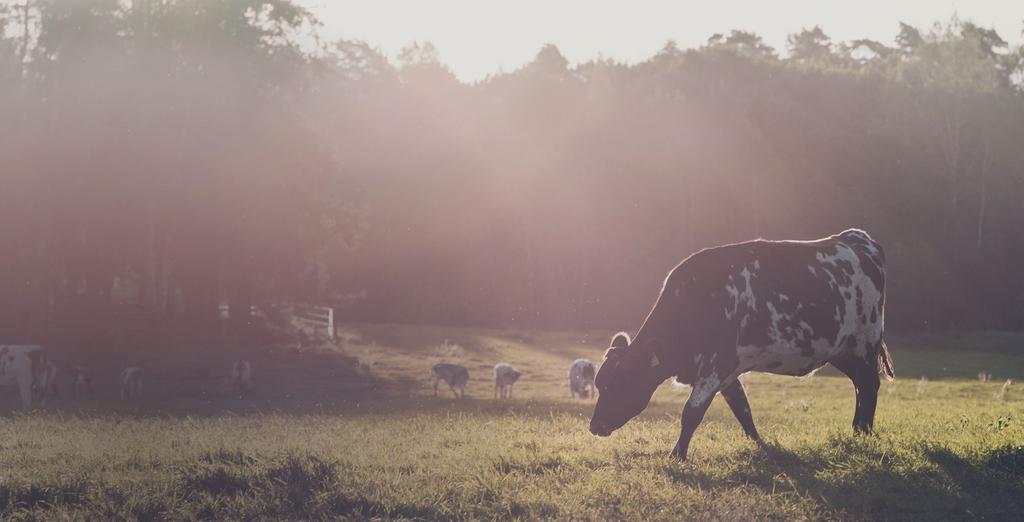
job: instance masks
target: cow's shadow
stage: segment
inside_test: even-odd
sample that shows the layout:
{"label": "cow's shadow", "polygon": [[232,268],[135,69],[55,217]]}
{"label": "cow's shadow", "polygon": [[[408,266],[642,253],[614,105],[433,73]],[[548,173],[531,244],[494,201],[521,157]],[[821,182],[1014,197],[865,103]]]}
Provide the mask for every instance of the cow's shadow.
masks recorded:
{"label": "cow's shadow", "polygon": [[726,480],[705,470],[706,466],[672,463],[666,465],[665,472],[671,481],[708,490],[722,487],[724,482],[758,488],[768,494],[788,493],[819,502],[836,517],[876,520],[921,518],[941,514],[943,519],[971,519],[1002,520],[1017,519],[1024,510],[1024,447],[1005,447],[976,459],[963,457],[946,448],[929,444],[916,455],[895,455],[855,436],[833,436],[814,454],[798,453],[770,441],[743,450],[729,459],[739,463]]}

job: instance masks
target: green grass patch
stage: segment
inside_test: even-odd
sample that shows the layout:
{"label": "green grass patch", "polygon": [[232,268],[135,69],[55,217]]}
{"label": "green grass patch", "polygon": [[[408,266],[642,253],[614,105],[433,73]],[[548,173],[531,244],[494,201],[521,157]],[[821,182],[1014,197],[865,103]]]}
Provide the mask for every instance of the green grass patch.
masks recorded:
{"label": "green grass patch", "polygon": [[[586,428],[593,402],[570,400],[563,376],[572,358],[600,358],[605,334],[496,331],[386,325],[350,325],[347,340],[311,365],[342,361],[333,373],[321,367],[302,383],[289,382],[304,375],[302,356],[274,368],[278,353],[252,358],[259,391],[251,398],[174,396],[174,380],[166,377],[160,395],[126,408],[102,393],[83,407],[65,398],[46,411],[8,415],[0,425],[0,518],[15,520],[50,519],[291,519],[295,520],[376,519],[463,520],[467,519],[798,520],[960,519],[1012,520],[1024,510],[1024,386],[1004,383],[1023,369],[1011,343],[1022,337],[997,333],[962,336],[963,348],[945,338],[892,338],[889,343],[896,361],[897,381],[881,385],[875,436],[853,436],[854,392],[849,381],[830,372],[799,379],[756,374],[745,377],[755,421],[766,442],[759,446],[747,440],[722,400],[716,400],[692,442],[689,462],[679,464],[666,457],[678,434],[679,411],[689,390],[664,385],[646,412],[609,438],[591,437]],[[429,365],[440,360],[459,361],[472,369],[468,398],[430,397]],[[489,367],[504,359],[526,371],[511,401],[492,401]],[[353,369],[362,363],[370,373]]]}

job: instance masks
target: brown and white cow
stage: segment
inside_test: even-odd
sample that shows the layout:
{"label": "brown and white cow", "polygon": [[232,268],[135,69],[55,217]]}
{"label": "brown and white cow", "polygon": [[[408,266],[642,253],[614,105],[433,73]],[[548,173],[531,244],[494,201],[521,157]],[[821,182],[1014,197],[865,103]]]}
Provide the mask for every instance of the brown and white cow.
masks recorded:
{"label": "brown and white cow", "polygon": [[32,405],[33,397],[39,386],[39,381],[43,378],[44,370],[48,362],[45,351],[39,345],[0,345],[0,386],[7,387],[14,386],[18,389],[21,401],[21,410],[28,411]]}
{"label": "brown and white cow", "polygon": [[749,370],[796,376],[806,375],[829,363],[853,380],[857,396],[853,425],[856,432],[872,431],[881,371],[891,380],[894,376],[891,358],[882,339],[885,295],[885,260],[882,248],[861,230],[852,229],[817,241],[754,241],[706,249],[690,256],[669,273],[656,303],[632,342],[624,332],[614,337],[595,381],[600,395],[590,423],[590,432],[605,437],[645,409],[656,388],[669,377],[694,387],[682,411],[681,432],[671,455],[685,460],[690,440],[716,393],[721,393],[749,437],[758,440],[748,401],[738,377]]}

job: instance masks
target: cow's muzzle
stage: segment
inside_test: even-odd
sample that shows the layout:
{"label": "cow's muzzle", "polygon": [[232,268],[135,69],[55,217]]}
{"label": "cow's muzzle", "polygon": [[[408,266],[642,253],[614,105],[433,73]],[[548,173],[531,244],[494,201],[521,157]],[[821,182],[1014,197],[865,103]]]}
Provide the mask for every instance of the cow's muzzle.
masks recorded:
{"label": "cow's muzzle", "polygon": [[591,433],[596,436],[605,437],[609,436],[613,430],[604,425],[600,423],[596,423],[592,421],[589,428]]}

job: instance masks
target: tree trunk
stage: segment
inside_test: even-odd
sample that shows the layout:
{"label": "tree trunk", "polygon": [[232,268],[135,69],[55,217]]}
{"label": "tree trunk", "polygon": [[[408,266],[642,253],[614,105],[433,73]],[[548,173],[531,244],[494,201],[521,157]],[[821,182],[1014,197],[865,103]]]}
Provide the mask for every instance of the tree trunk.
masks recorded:
{"label": "tree trunk", "polygon": [[29,18],[30,0],[24,0],[22,8],[22,31],[23,31],[19,62],[21,69],[21,75],[23,78],[27,76],[27,59],[30,40],[29,23]]}
{"label": "tree trunk", "polygon": [[986,140],[985,150],[979,175],[981,184],[981,190],[977,221],[976,248],[981,251],[984,239],[984,231],[985,215],[987,199],[987,174],[991,165],[991,154],[989,142]]}

